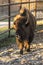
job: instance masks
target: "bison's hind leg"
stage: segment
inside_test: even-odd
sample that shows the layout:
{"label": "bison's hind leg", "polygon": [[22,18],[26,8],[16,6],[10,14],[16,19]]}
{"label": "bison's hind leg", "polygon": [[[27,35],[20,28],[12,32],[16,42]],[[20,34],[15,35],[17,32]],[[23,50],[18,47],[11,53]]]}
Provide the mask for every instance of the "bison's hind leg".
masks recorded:
{"label": "bison's hind leg", "polygon": [[30,52],[30,44],[27,40],[25,41],[24,42],[24,46],[27,52]]}

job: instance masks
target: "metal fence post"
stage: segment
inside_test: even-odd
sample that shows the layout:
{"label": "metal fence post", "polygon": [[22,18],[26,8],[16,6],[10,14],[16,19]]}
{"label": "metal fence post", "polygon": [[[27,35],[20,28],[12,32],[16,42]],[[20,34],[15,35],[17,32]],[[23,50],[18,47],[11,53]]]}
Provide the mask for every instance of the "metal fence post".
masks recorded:
{"label": "metal fence post", "polygon": [[20,8],[19,11],[22,7],[22,0],[20,0],[21,5],[20,3]]}
{"label": "metal fence post", "polygon": [[37,8],[37,0],[35,0],[35,18],[36,16],[37,10],[36,12]]}
{"label": "metal fence post", "polygon": [[[9,26],[8,27],[10,30],[10,0],[8,0],[9,5],[8,8],[8,14],[9,18],[8,20]],[[10,31],[9,29],[9,33],[8,37],[10,37]]]}
{"label": "metal fence post", "polygon": [[31,5],[30,0],[29,1],[29,12],[30,10],[30,3]]}

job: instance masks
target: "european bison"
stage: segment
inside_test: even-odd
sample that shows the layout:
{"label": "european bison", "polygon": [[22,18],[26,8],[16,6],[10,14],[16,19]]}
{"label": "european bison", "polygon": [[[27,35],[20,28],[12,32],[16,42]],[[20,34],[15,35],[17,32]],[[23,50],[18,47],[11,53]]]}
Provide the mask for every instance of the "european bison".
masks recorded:
{"label": "european bison", "polygon": [[32,41],[34,37],[34,33],[36,25],[36,20],[32,13],[27,9],[25,8],[21,8],[20,13],[14,17],[14,28],[16,31],[16,41],[18,46],[20,50],[20,54],[23,54],[23,49],[24,47],[26,51],[29,52],[30,50],[30,44]]}

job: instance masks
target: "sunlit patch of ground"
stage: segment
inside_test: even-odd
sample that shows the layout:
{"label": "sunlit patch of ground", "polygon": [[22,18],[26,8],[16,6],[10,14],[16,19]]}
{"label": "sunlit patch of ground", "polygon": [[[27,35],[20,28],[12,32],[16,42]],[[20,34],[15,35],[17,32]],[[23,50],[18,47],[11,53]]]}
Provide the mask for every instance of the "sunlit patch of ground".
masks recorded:
{"label": "sunlit patch of ground", "polygon": [[3,64],[6,65],[6,64],[9,65],[13,65],[11,64],[15,65],[16,64],[17,65],[22,64],[26,65],[25,64],[29,65],[28,64],[34,65],[32,64],[36,65],[40,65],[38,64],[43,65],[43,42],[41,43],[42,42],[38,43],[40,41],[38,41],[36,45],[36,43],[31,45],[31,52],[28,53],[21,56],[19,56],[21,55],[16,53],[20,51],[16,49],[18,48],[15,49],[16,45],[12,45],[14,46],[11,48],[7,48],[6,50],[6,48],[1,50],[0,54],[0,65],[2,64],[3,65]]}
{"label": "sunlit patch of ground", "polygon": [[[18,64],[25,64],[25,63],[28,65],[30,62],[31,64],[35,64],[39,65],[37,64],[42,63],[43,65],[43,43],[38,43],[40,44],[32,44],[31,47],[31,52],[27,53],[26,54],[24,50],[24,53],[21,57],[19,53],[19,52],[20,51],[14,48],[12,48],[1,50],[0,55],[0,62],[7,64],[12,64],[10,65],[17,63]],[[13,47],[15,47],[14,45]],[[18,52],[18,53],[17,54],[17,52]],[[23,63],[21,63],[21,62],[22,62]],[[27,64],[27,63],[28,63],[28,64]]]}
{"label": "sunlit patch of ground", "polygon": [[39,20],[41,21],[37,21],[37,25],[43,25],[43,20]]}
{"label": "sunlit patch of ground", "polygon": [[37,33],[43,33],[43,30],[39,30],[41,31],[37,31]]}

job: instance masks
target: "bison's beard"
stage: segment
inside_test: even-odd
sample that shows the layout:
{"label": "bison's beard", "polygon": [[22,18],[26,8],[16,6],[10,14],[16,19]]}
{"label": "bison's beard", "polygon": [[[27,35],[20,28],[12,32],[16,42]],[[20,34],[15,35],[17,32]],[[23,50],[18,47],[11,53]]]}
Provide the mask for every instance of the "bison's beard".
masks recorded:
{"label": "bison's beard", "polygon": [[22,29],[18,29],[16,32],[16,36],[17,36],[19,41],[24,41],[26,37],[26,34],[24,30]]}
{"label": "bison's beard", "polygon": [[25,33],[28,31],[23,30],[25,29],[19,28],[16,32],[16,37],[17,37],[19,41],[24,42],[26,40],[30,43],[31,43],[34,37],[34,33],[33,32],[29,30],[29,33]]}

